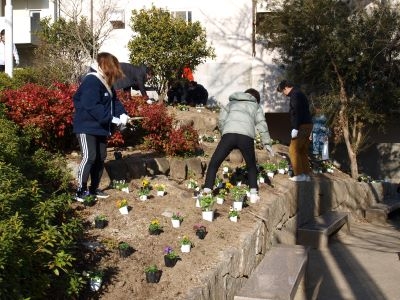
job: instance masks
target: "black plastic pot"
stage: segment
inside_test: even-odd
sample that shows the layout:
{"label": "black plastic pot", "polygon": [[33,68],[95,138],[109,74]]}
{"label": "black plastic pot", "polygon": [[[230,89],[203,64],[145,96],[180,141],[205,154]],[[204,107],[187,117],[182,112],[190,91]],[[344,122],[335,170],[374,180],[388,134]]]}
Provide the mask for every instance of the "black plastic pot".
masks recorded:
{"label": "black plastic pot", "polygon": [[166,254],[164,257],[165,266],[168,267],[174,267],[177,261],[177,258],[172,258],[174,259],[169,258]]}
{"label": "black plastic pot", "polygon": [[107,226],[107,220],[95,220],[95,228],[103,229],[104,228]]}
{"label": "black plastic pot", "polygon": [[91,207],[95,205],[96,204],[96,200],[87,200],[85,199],[83,203],[85,205],[83,206],[90,207]]}
{"label": "black plastic pot", "polygon": [[160,279],[162,272],[161,270],[156,271],[158,272],[153,272],[145,273],[146,275],[146,279],[147,283],[158,283]]}
{"label": "black plastic pot", "polygon": [[130,246],[127,247],[119,248],[118,249],[120,257],[124,258],[129,256],[132,252],[132,247]]}
{"label": "black plastic pot", "polygon": [[204,239],[207,233],[206,231],[202,230],[197,230],[196,233],[196,237],[197,235],[199,239]]}
{"label": "black plastic pot", "polygon": [[163,230],[157,230],[153,231],[149,230],[149,234],[152,235],[160,235],[162,231]]}
{"label": "black plastic pot", "polygon": [[129,248],[127,249],[119,249],[119,253],[120,257],[124,257],[122,258],[128,257],[131,253],[131,249]]}

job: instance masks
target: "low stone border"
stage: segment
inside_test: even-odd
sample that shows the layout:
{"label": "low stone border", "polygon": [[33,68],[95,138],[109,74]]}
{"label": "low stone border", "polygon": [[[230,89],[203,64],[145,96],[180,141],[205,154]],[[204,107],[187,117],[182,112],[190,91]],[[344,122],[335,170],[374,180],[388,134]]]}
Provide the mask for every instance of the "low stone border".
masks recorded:
{"label": "low stone border", "polygon": [[232,299],[244,284],[255,268],[272,246],[278,243],[295,244],[296,229],[299,225],[308,221],[312,218],[330,210],[346,211],[351,213],[351,218],[361,219],[365,208],[371,206],[384,196],[390,184],[380,183],[360,183],[348,178],[337,179],[319,176],[311,182],[294,183],[282,178],[280,182],[274,182],[276,193],[267,195],[265,190],[260,193],[261,199],[268,199],[268,201],[261,201],[262,204],[254,215],[258,220],[254,223],[254,227],[243,236],[240,236],[240,246],[228,248],[221,254],[221,262],[203,276],[203,285],[187,291],[183,299],[193,300]]}

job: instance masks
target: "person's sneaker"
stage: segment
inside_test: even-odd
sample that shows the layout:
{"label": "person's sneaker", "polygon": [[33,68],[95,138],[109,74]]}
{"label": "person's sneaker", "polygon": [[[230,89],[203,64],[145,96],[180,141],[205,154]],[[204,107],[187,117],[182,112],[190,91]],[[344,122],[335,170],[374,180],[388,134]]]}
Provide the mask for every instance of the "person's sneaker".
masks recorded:
{"label": "person's sneaker", "polygon": [[97,198],[105,199],[109,197],[110,195],[98,189],[96,189],[95,193],[94,191],[94,196],[95,194]]}
{"label": "person's sneaker", "polygon": [[211,194],[212,192],[213,191],[209,188],[204,188],[202,192],[202,194]]}
{"label": "person's sneaker", "polygon": [[84,202],[86,197],[90,196],[90,194],[88,190],[79,190],[76,192],[75,199],[76,201],[80,202]]}
{"label": "person's sneaker", "polygon": [[304,175],[305,181],[309,182],[310,180],[311,182],[311,177],[309,175],[305,174]]}
{"label": "person's sneaker", "polygon": [[256,203],[260,200],[260,196],[257,194],[250,194],[250,202],[252,203]]}
{"label": "person's sneaker", "polygon": [[288,179],[295,182],[300,182],[305,181],[307,180],[306,175],[302,174],[298,174],[300,175],[296,175]]}

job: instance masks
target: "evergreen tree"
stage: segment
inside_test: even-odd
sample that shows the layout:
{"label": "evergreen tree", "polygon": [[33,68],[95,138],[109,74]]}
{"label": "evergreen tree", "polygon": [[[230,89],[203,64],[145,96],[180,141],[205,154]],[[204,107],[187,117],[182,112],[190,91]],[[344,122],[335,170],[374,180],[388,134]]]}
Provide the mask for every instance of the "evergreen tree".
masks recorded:
{"label": "evergreen tree", "polygon": [[368,130],[372,126],[382,126],[391,110],[399,108],[400,82],[400,63],[399,59],[400,43],[400,19],[398,7],[390,6],[384,2],[371,4],[366,7],[351,7],[342,1],[332,0],[285,0],[282,5],[274,5],[275,9],[259,24],[258,31],[267,41],[267,48],[279,51],[281,62],[286,68],[288,78],[299,84],[303,84],[306,91],[313,92],[312,101],[319,101],[330,114],[336,142],[345,141],[350,162],[351,174],[354,179],[358,177],[357,155],[369,145]]}
{"label": "evergreen tree", "polygon": [[187,22],[180,18],[173,17],[170,12],[154,6],[150,9],[133,10],[131,20],[131,28],[136,33],[132,39],[128,42],[128,48],[130,51],[130,61],[134,64],[139,64],[143,63],[152,67],[154,75],[153,82],[159,94],[164,97],[168,88],[168,83],[172,80],[179,79],[184,66],[189,65],[193,70],[207,59],[214,57],[214,48],[207,46],[206,33],[199,22]]}

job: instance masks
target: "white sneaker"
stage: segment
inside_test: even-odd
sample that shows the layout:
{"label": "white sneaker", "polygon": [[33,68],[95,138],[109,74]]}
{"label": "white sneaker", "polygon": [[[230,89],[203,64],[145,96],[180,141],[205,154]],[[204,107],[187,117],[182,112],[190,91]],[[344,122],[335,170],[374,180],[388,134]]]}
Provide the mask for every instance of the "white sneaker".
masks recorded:
{"label": "white sneaker", "polygon": [[209,188],[204,188],[202,193],[205,194],[211,194],[212,192],[213,191]]}
{"label": "white sneaker", "polygon": [[305,181],[307,180],[306,176],[308,176],[304,174],[301,174],[294,176],[288,179],[295,182],[300,182]]}
{"label": "white sneaker", "polygon": [[257,194],[250,194],[250,202],[253,203],[257,203],[260,199],[259,195]]}
{"label": "white sneaker", "polygon": [[310,180],[311,182],[311,177],[309,175],[305,174],[304,173],[305,179],[305,181],[309,182]]}

